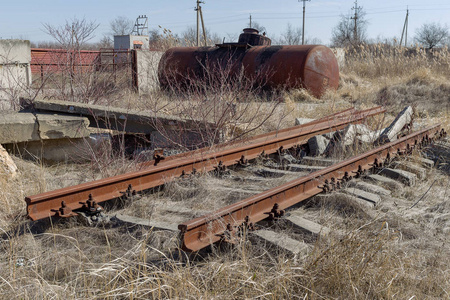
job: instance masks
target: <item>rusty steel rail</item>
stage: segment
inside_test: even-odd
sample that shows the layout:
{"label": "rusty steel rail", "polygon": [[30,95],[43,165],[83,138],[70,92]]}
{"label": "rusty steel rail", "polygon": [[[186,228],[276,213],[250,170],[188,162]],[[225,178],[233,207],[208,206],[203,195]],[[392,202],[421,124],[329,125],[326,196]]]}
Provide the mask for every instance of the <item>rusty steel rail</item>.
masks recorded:
{"label": "rusty steel rail", "polygon": [[142,170],[86,183],[31,196],[25,198],[27,205],[27,215],[33,220],[37,220],[52,216],[69,217],[77,214],[73,210],[85,207],[91,207],[92,202],[98,203],[135,194],[138,192],[162,185],[174,178],[197,172],[207,172],[215,169],[236,164],[243,158],[247,160],[256,158],[262,153],[270,154],[275,153],[282,147],[286,149],[306,143],[313,136],[341,129],[351,123],[359,123],[367,117],[379,114],[385,111],[381,106],[368,110],[356,112],[345,117],[338,114],[337,118],[327,118],[323,121],[306,124],[290,129],[283,130],[281,134],[276,132],[258,137],[248,144],[240,144],[221,151],[198,152],[194,151],[186,153],[182,157],[168,161],[160,165],[155,165]]}
{"label": "rusty steel rail", "polygon": [[212,213],[192,220],[179,225],[181,233],[182,249],[186,251],[197,251],[211,244],[221,240],[232,241],[232,237],[239,233],[243,228],[267,218],[276,218],[284,214],[284,209],[320,193],[340,188],[341,183],[350,180],[352,175],[359,176],[369,169],[379,169],[385,161],[389,161],[393,156],[410,152],[413,148],[429,143],[432,138],[444,136],[445,132],[440,130],[440,125],[435,125],[379,147],[360,155],[351,158],[321,170],[316,171],[310,174],[223,208]]}
{"label": "rusty steel rail", "polygon": [[[243,144],[252,144],[265,141],[288,134],[292,134],[292,132],[302,130],[307,126],[310,126],[314,124],[322,124],[334,120],[346,120],[350,121],[351,118],[355,119],[362,115],[363,118],[370,116],[374,116],[374,115],[383,113],[387,110],[382,106],[378,106],[367,110],[357,111],[356,112],[354,107],[349,108],[344,110],[304,124],[282,129],[254,136],[246,139],[224,143],[219,145],[215,145],[212,147],[207,147],[200,149],[178,154],[167,157],[157,163],[163,164],[169,161],[187,157],[191,157],[195,155],[209,155],[212,153],[222,151],[239,146]],[[139,166],[144,167],[155,165],[155,160],[143,163]],[[330,127],[329,131],[334,130]]]}

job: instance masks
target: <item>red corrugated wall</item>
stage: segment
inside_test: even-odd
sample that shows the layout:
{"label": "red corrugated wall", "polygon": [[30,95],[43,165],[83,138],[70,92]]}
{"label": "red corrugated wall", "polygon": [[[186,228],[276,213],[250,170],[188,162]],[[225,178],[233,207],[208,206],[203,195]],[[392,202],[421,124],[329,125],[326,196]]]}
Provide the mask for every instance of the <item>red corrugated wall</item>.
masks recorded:
{"label": "red corrugated wall", "polygon": [[57,73],[66,71],[70,71],[71,67],[73,72],[85,72],[94,70],[98,62],[100,55],[100,51],[79,50],[75,51],[59,49],[45,49],[31,48],[31,70],[32,74],[48,73],[52,72]]}

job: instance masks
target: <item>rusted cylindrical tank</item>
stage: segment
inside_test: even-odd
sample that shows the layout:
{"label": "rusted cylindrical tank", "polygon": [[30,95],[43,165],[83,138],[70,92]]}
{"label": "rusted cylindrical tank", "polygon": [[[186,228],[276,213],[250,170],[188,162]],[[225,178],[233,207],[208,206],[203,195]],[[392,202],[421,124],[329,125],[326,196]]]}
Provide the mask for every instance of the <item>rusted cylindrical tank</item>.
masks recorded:
{"label": "rusted cylindrical tank", "polygon": [[[180,84],[189,85],[196,81],[211,81],[215,73],[224,72],[230,78],[238,76],[242,71],[247,79],[268,89],[285,88],[305,88],[318,98],[328,89],[337,90],[339,78],[339,70],[337,61],[332,51],[328,47],[319,45],[306,45],[270,46],[270,41],[267,37],[257,34],[261,38],[255,37],[255,30],[248,32],[243,32],[238,43],[219,44],[215,47],[186,47],[172,48],[166,51],[162,57],[159,66],[158,74],[161,86],[166,87],[172,84]],[[248,42],[258,43],[263,45],[252,45]]]}

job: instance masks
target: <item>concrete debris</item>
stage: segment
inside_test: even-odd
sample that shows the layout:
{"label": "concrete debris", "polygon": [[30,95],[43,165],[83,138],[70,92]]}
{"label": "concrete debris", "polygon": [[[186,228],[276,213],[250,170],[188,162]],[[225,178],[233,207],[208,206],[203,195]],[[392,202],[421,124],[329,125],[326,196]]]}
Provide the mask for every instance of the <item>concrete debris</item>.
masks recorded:
{"label": "concrete debris", "polygon": [[321,135],[324,137],[328,139],[329,140],[331,140],[335,134],[336,132],[334,131],[330,131],[332,132],[329,132]]}
{"label": "concrete debris", "polygon": [[11,158],[6,150],[0,145],[0,175],[5,175],[11,178],[13,178],[17,175],[18,171],[17,167],[14,162]]}
{"label": "concrete debris", "polygon": [[295,126],[302,125],[313,121],[316,119],[304,118],[296,118],[295,121]]}
{"label": "concrete debris", "polygon": [[402,131],[402,130],[411,126],[413,119],[413,110],[411,106],[408,106],[401,111],[397,116],[393,122],[382,132],[380,136],[376,141],[377,144],[382,144],[394,141],[398,138],[398,136]]}
{"label": "concrete debris", "polygon": [[43,114],[21,113],[14,113],[0,114],[0,144],[4,144],[25,142],[69,138],[78,138],[89,137],[90,132],[88,129],[89,122],[87,118],[76,116],[70,116]]}
{"label": "concrete debris", "polygon": [[326,138],[321,135],[316,135],[308,140],[308,144],[310,151],[310,155],[316,156],[321,155],[325,152],[330,141]]}
{"label": "concrete debris", "polygon": [[381,130],[371,131],[369,130],[365,133],[361,133],[355,137],[359,143],[366,143],[370,144],[375,142],[380,135],[385,129],[379,129]]}

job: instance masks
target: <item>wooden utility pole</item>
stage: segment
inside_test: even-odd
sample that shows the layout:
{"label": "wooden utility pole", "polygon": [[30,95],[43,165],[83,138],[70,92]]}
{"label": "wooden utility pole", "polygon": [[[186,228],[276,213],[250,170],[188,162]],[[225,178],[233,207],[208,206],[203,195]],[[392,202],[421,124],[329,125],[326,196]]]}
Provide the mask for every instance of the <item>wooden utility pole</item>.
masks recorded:
{"label": "wooden utility pole", "polygon": [[354,41],[358,43],[358,34],[357,27],[358,11],[362,8],[357,6],[357,0],[355,0],[355,7],[354,7],[351,9],[355,11],[354,17],[350,18],[354,20],[354,31],[353,33],[354,37]]}
{"label": "wooden utility pole", "polygon": [[202,12],[200,4],[205,2],[198,0],[196,2],[196,6],[195,11],[197,12],[196,35],[196,45],[198,48],[200,43],[199,28],[200,24],[199,19],[201,18],[202,27],[204,39],[204,46],[206,46],[206,35],[203,18]]}
{"label": "wooden utility pole", "polygon": [[198,48],[199,44],[199,11],[200,1],[198,0],[196,2],[196,6],[195,10],[197,14],[196,15],[197,19],[196,24],[196,45]]}
{"label": "wooden utility pole", "polygon": [[250,13],[249,20],[249,27],[252,28],[252,17]]}
{"label": "wooden utility pole", "polygon": [[[408,21],[409,13],[409,9],[407,8],[406,16],[401,38],[400,45],[402,45],[403,38],[405,35],[405,48],[407,45],[407,35]],[[406,35],[405,33],[406,31]]]}
{"label": "wooden utility pole", "polygon": [[202,27],[204,41],[204,45],[205,47],[207,46],[207,42],[206,31],[205,29],[203,17],[202,10],[201,6],[199,6],[200,15]]}
{"label": "wooden utility pole", "polygon": [[303,3],[303,18],[302,33],[302,45],[304,45],[304,40],[305,24],[305,2],[308,1],[312,1],[310,0],[299,0],[299,2],[302,1]]}

